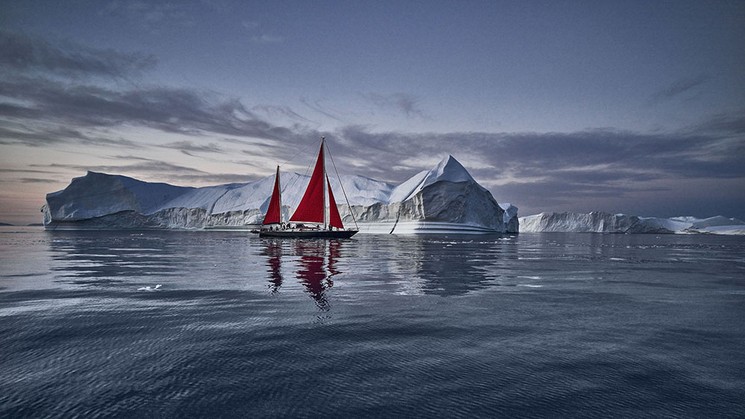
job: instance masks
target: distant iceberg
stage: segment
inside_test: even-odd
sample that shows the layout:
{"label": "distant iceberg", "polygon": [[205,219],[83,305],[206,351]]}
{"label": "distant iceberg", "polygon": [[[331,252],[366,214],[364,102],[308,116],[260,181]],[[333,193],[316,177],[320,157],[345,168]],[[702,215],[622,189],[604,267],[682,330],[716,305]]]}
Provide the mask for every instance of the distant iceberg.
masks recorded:
{"label": "distant iceberg", "polygon": [[[175,186],[163,183],[150,183],[119,175],[89,172],[85,176],[76,178],[63,190],[48,194],[43,208],[45,228],[50,229],[199,229],[231,228],[250,229],[261,223],[268,206],[274,175],[253,182],[230,184],[199,188]],[[360,176],[345,176],[340,179],[351,206],[338,202],[344,224],[353,224],[351,213],[353,211],[361,232],[406,234],[415,233],[518,233],[519,227],[517,208],[509,204],[499,205],[488,190],[479,185],[454,157],[448,156],[430,170],[421,172],[398,186]],[[285,220],[299,200],[308,178],[296,173],[282,173]],[[339,180],[331,179],[332,188],[337,189]]]}
{"label": "distant iceberg", "polygon": [[579,232],[636,234],[643,233],[670,234],[689,234],[698,233],[738,235],[745,234],[745,222],[734,218],[727,218],[722,216],[700,219],[693,217],[678,217],[668,218],[646,217],[622,214],[613,214],[602,212],[578,213],[565,212],[561,213],[543,213],[519,218],[521,232]]}

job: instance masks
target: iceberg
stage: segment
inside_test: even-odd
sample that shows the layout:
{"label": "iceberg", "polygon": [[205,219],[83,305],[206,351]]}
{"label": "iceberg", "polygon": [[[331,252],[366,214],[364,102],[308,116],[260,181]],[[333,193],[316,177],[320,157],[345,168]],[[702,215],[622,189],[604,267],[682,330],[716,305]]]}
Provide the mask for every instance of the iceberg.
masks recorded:
{"label": "iceberg", "polygon": [[667,218],[649,217],[601,212],[579,213],[563,212],[561,213],[542,213],[519,218],[521,232],[581,232],[604,233],[641,234],[645,233],[656,234],[745,234],[745,222],[737,219],[718,216],[702,219],[689,216]]}
{"label": "iceberg", "polygon": [[[84,176],[76,178],[63,190],[47,194],[43,210],[45,229],[254,229],[261,223],[268,206],[274,179],[273,175],[253,182],[229,184],[198,188],[146,182],[120,175],[89,172]],[[517,233],[519,229],[518,208],[509,204],[499,205],[490,192],[476,182],[464,167],[453,156],[448,156],[430,170],[421,172],[397,186],[361,176],[346,176],[331,180],[332,188],[337,189],[340,181],[349,203],[337,202],[344,224],[353,224],[356,219],[360,232],[408,234],[431,233]],[[309,177],[294,173],[282,173],[283,215],[286,220],[299,201]]]}
{"label": "iceberg", "polygon": [[364,207],[353,206],[361,232],[379,233],[518,233],[517,208],[510,205],[506,223],[505,221],[505,209],[499,205],[490,192],[477,183],[463,166],[453,156],[448,156],[437,164],[433,169],[419,173],[391,190],[386,200]]}

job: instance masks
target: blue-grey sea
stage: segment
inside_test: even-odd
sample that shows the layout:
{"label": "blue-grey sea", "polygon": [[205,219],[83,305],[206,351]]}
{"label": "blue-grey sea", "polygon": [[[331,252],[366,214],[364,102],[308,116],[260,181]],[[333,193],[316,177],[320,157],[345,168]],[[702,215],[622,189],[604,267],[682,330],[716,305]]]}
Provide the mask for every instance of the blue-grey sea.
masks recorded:
{"label": "blue-grey sea", "polygon": [[499,236],[429,236],[361,235],[341,241],[261,239],[247,232],[186,231],[46,232],[37,228],[0,227],[0,417],[139,417],[336,417],[340,418],[387,417],[562,417],[745,418],[745,238],[702,235],[525,234]]}

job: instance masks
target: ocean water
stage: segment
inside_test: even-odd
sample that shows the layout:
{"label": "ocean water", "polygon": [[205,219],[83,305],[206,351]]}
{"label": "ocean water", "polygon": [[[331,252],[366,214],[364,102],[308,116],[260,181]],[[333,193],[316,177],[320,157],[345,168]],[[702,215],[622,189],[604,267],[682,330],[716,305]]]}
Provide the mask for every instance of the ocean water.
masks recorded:
{"label": "ocean water", "polygon": [[246,232],[43,232],[39,228],[0,228],[0,417],[656,417],[745,417],[745,238],[696,235],[523,234],[516,236],[419,237],[365,236],[339,241],[261,239]]}

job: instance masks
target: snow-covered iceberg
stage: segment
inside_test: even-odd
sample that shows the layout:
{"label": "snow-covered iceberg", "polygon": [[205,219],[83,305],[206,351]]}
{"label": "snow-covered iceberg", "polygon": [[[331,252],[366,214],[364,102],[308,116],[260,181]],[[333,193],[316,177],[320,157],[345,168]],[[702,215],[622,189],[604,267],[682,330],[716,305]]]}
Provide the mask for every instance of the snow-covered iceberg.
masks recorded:
{"label": "snow-covered iceberg", "polygon": [[391,190],[387,198],[375,204],[367,206],[352,205],[357,216],[361,232],[388,233],[456,232],[461,233],[518,232],[517,208],[508,204],[503,209],[493,197],[490,192],[477,183],[463,166],[453,156],[448,156],[437,164],[433,169],[421,172]]}
{"label": "snow-covered iceberg", "polygon": [[[190,229],[213,228],[254,228],[262,221],[269,202],[274,176],[270,176],[254,182],[230,184],[199,188],[174,186],[162,183],[150,183],[119,175],[88,172],[85,176],[73,179],[70,185],[64,190],[48,194],[43,209],[46,229],[65,229],[186,228]],[[345,225],[353,225],[352,210],[362,233],[404,233],[452,232],[463,233],[517,232],[519,227],[517,208],[509,204],[500,206],[488,190],[479,185],[455,158],[448,156],[430,170],[421,172],[398,186],[360,176],[347,176],[340,179],[351,206],[338,202]],[[296,205],[308,180],[306,176],[283,172],[281,176],[285,219]],[[332,189],[339,190],[339,181],[331,179]],[[344,198],[343,194],[338,194],[337,201]]]}
{"label": "snow-covered iceberg", "polygon": [[729,234],[745,234],[745,222],[737,219],[718,216],[702,219],[691,217],[678,217],[668,218],[646,217],[622,214],[613,214],[602,212],[578,213],[565,212],[561,213],[543,213],[519,218],[521,232],[582,232],[605,233],[625,233],[629,234],[648,233],[684,234],[689,233]]}

